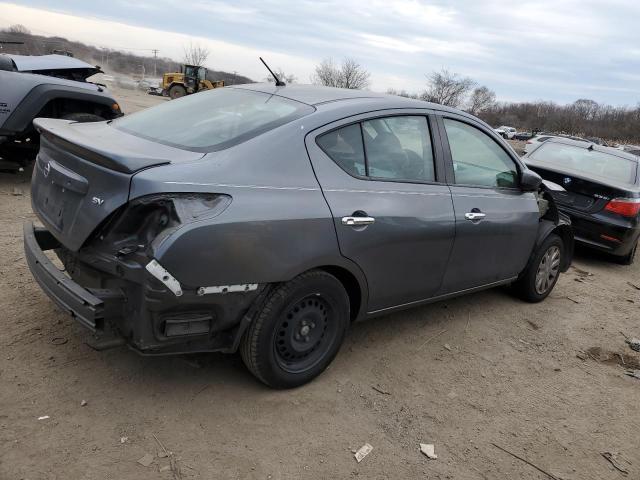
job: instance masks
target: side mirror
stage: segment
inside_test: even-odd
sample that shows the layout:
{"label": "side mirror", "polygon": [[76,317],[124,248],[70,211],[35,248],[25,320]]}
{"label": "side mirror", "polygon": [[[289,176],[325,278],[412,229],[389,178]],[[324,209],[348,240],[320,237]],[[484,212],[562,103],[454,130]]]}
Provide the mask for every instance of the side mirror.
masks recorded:
{"label": "side mirror", "polygon": [[523,191],[529,192],[533,191],[537,191],[542,183],[542,178],[536,173],[530,170],[526,169],[521,172],[520,179],[520,186]]}

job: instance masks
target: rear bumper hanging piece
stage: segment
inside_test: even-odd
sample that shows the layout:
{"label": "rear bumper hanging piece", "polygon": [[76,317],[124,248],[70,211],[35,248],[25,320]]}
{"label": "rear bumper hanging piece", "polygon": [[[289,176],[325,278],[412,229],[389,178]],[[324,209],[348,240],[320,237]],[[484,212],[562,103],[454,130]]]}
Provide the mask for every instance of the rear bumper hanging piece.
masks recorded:
{"label": "rear bumper hanging piece", "polygon": [[182,296],[183,292],[181,285],[178,280],[174,277],[163,267],[154,259],[145,266],[146,270],[157,279],[163,283],[167,288],[173,292],[176,297]]}
{"label": "rear bumper hanging piece", "polygon": [[219,286],[199,287],[197,290],[197,295],[202,296],[208,294],[220,294],[240,292],[247,292],[256,290],[259,284],[255,283],[253,284],[248,284],[226,285]]}

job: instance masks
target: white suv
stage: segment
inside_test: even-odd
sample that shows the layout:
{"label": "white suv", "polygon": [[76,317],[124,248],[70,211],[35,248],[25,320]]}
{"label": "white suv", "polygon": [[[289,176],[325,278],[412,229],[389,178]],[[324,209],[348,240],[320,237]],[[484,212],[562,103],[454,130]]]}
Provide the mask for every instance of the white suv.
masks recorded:
{"label": "white suv", "polygon": [[495,129],[494,130],[494,131],[506,139],[511,139],[515,136],[516,132],[516,129],[512,127],[505,126],[501,126]]}

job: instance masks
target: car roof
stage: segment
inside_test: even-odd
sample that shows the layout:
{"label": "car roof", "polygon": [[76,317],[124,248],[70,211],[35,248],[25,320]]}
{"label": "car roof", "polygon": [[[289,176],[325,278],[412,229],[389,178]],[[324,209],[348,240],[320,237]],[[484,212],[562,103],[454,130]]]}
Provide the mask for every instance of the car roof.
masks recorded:
{"label": "car roof", "polygon": [[304,84],[292,84],[280,87],[276,86],[272,83],[257,83],[253,84],[234,85],[230,88],[242,88],[280,96],[306,104],[316,106],[333,102],[348,101],[353,101],[367,104],[372,101],[377,101],[382,104],[388,104],[382,108],[413,108],[439,110],[470,116],[466,113],[449,107],[420,100],[403,97],[395,95],[385,94],[363,90],[338,88]]}
{"label": "car roof", "polygon": [[56,54],[37,56],[3,54],[3,56],[10,58],[15,65],[17,70],[22,72],[26,72],[48,70],[75,69],[96,69],[96,67],[76,58],[63,55],[56,55]]}
{"label": "car roof", "polygon": [[563,137],[552,137],[544,143],[547,144],[553,144],[558,143],[573,146],[577,148],[587,149],[612,155],[639,163],[640,159],[639,157],[630,153],[622,151],[612,147],[603,146],[583,140],[574,140]]}

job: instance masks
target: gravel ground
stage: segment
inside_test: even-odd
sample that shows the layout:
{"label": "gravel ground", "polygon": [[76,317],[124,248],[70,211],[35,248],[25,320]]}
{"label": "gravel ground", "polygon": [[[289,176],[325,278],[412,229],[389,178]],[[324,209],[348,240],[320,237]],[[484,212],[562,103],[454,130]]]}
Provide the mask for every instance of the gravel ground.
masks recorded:
{"label": "gravel ground", "polygon": [[[524,304],[499,288],[353,325],[338,357],[329,370],[311,384],[292,391],[271,391],[253,379],[237,356],[209,355],[144,358],[124,348],[97,353],[85,345],[87,333],[54,307],[29,274],[22,249],[21,225],[32,218],[28,175],[0,174],[0,238],[4,245],[0,262],[0,479],[209,479],[213,478],[264,479],[312,478],[549,479],[548,475],[498,448],[502,447],[559,479],[640,479],[640,380],[624,375],[625,367],[640,367],[640,355],[626,347],[622,333],[640,338],[639,309],[640,287],[640,263],[626,268],[588,251],[579,251],[573,268],[561,278],[550,298],[537,305]],[[132,91],[115,92],[127,112],[165,100]],[[419,443],[434,443],[438,460],[430,460],[419,452]],[[374,450],[359,464],[352,452],[368,442]],[[629,471],[626,477],[604,458],[605,451],[618,455],[616,465]]]}

